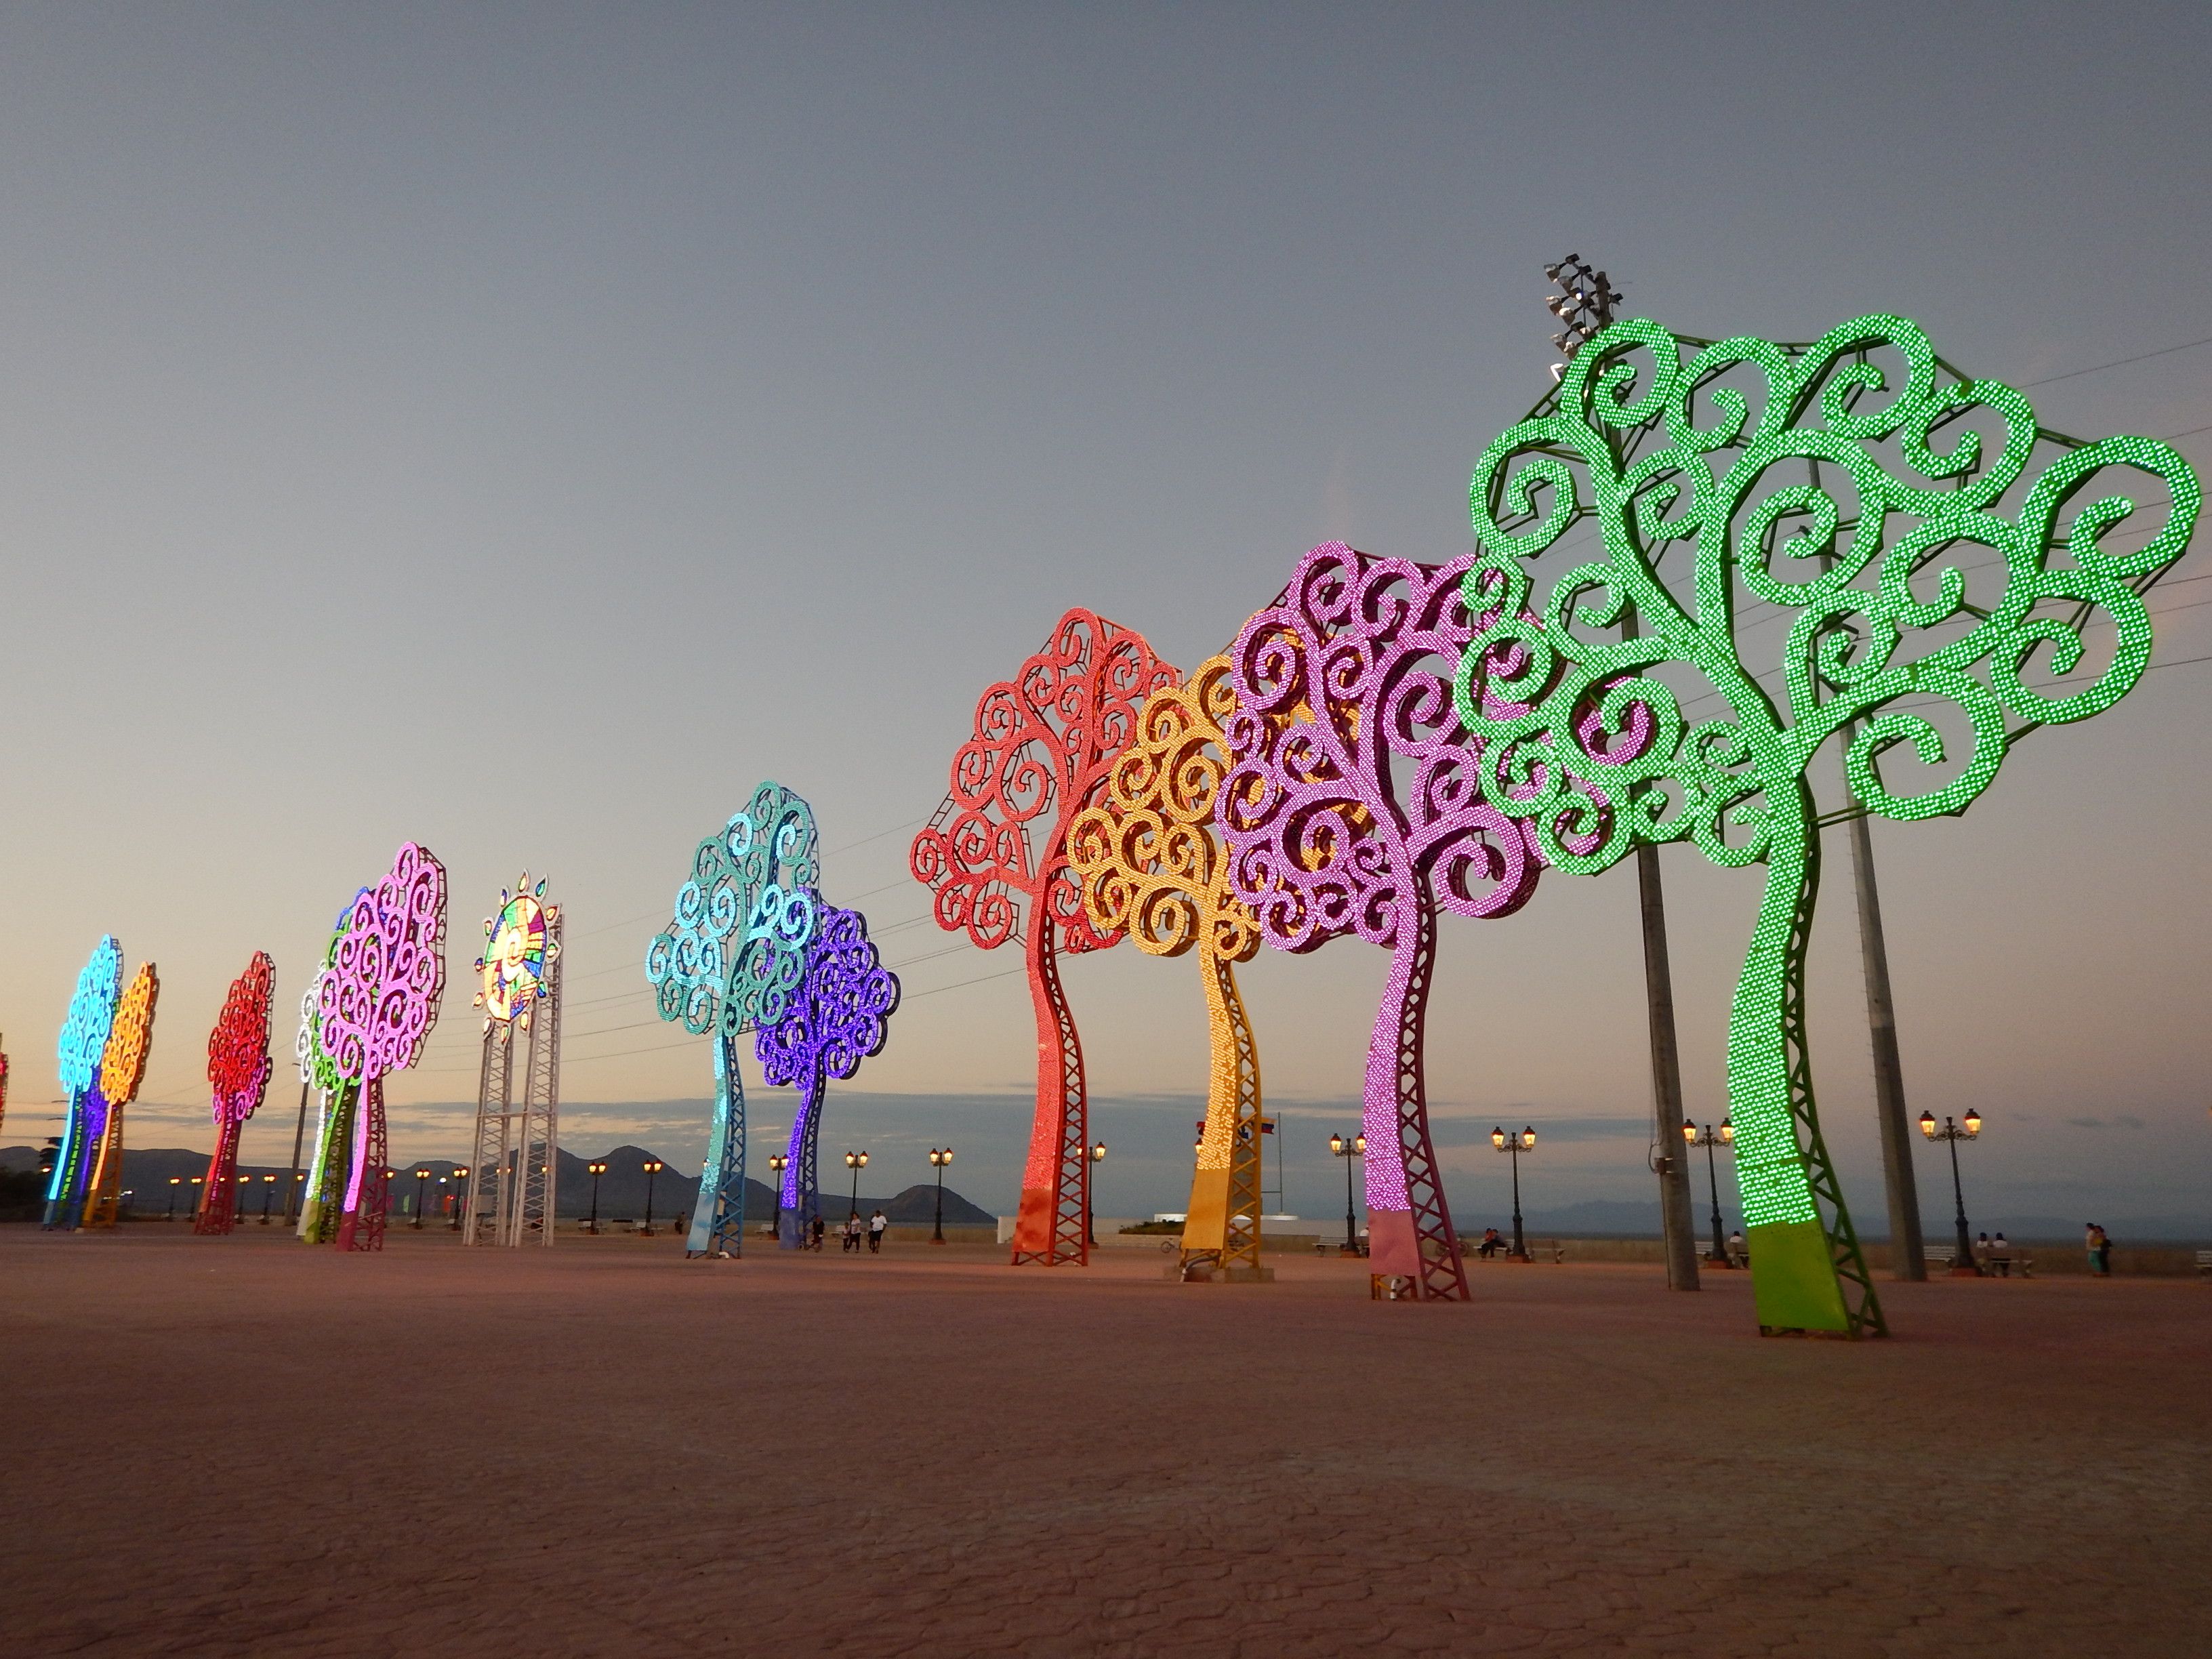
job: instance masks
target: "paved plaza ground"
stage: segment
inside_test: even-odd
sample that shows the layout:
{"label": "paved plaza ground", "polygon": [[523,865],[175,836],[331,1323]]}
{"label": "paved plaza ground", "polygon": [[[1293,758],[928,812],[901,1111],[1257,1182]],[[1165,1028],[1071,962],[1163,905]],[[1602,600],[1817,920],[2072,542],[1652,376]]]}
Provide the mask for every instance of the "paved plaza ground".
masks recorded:
{"label": "paved plaza ground", "polygon": [[2198,1655],[2212,1652],[2211,1285],[2175,1280],[1945,1281],[1882,1289],[1898,1339],[1860,1345],[1758,1340],[1742,1277],[1670,1296],[1646,1267],[1477,1265],[1472,1307],[1371,1304],[1359,1262],[1287,1260],[1273,1286],[1176,1286],[1148,1253],[1085,1270],[1011,1270],[986,1249],[685,1263],[674,1240],[579,1240],[525,1254],[462,1250],[451,1235],[398,1233],[382,1256],[345,1258],[252,1228],[226,1241],[146,1224],[99,1237],[0,1228],[0,1652],[6,1654],[767,1656],[1317,1656],[1510,1653]]}

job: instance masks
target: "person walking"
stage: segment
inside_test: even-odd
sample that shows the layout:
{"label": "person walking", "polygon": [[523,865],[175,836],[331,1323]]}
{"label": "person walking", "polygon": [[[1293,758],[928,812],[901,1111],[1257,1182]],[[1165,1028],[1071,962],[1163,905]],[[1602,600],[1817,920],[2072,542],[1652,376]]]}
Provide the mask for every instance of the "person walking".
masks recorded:
{"label": "person walking", "polygon": [[2093,1276],[2101,1274],[2105,1269],[2100,1248],[2102,1231],[2095,1223],[2085,1224],[2084,1243],[2088,1270]]}
{"label": "person walking", "polygon": [[848,1213],[848,1222],[844,1224],[842,1249],[843,1253],[859,1253],[863,1224],[856,1211]]}
{"label": "person walking", "polygon": [[870,1254],[879,1254],[883,1240],[889,1224],[888,1218],[879,1206],[873,1212],[867,1224],[868,1246]]}
{"label": "person walking", "polygon": [[2099,1273],[2100,1276],[2110,1276],[2112,1245],[2109,1234],[2100,1224],[2096,1229],[2096,1247],[2099,1261]]}
{"label": "person walking", "polygon": [[1998,1276],[2008,1278],[2011,1261],[2011,1248],[2004,1234],[1999,1231],[1991,1243],[1990,1251],[1990,1259]]}
{"label": "person walking", "polygon": [[817,1254],[823,1250],[825,1233],[825,1224],[823,1217],[817,1212],[812,1218],[811,1225],[811,1249]]}

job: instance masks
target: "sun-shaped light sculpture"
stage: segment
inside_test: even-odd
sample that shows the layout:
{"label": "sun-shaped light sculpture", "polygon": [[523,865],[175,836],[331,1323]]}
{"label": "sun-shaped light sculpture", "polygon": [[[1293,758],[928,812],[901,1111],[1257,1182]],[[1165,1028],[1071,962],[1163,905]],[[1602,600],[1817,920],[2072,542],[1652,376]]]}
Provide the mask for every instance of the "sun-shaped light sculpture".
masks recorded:
{"label": "sun-shaped light sculpture", "polygon": [[543,879],[532,885],[526,870],[513,892],[502,889],[501,911],[485,921],[485,949],[475,964],[481,983],[473,1005],[483,1010],[486,1026],[514,1020],[527,1030],[533,1006],[545,993],[547,971],[561,951],[557,939],[549,939],[547,908],[543,900],[547,884]]}

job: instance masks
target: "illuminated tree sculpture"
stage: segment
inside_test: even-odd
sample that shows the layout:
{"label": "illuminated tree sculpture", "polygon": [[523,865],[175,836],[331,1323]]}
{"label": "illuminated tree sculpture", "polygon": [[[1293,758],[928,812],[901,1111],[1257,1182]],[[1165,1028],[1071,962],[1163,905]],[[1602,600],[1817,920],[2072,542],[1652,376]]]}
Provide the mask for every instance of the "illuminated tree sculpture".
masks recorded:
{"label": "illuminated tree sculpture", "polygon": [[1147,954],[1174,957],[1197,948],[1208,1020],[1211,1063],[1206,1112],[1197,1146],[1194,1177],[1181,1246],[1185,1276],[1213,1270],[1255,1278],[1260,1269],[1262,1107],[1258,1054],[1231,965],[1250,960],[1261,941],[1254,911],[1234,894],[1215,823],[1222,782],[1230,764],[1224,728],[1238,707],[1228,655],[1201,661],[1184,685],[1155,690],[1143,704],[1134,739],[1113,763],[1095,804],[1075,817],[1068,833],[1069,860],[1080,876],[1089,922],[1102,935],[1126,933]]}
{"label": "illuminated tree sculpture", "polygon": [[445,868],[427,849],[411,842],[400,847],[389,874],[356,901],[320,983],[318,1037],[342,1080],[358,1085],[337,1245],[341,1251],[380,1249],[386,1224],[387,1172],[384,1078],[414,1063],[436,1017],[444,982],[443,952],[447,886]]}
{"label": "illuminated tree sculpture", "polygon": [[1439,566],[1375,558],[1333,542],[1306,555],[1279,601],[1248,620],[1233,651],[1236,708],[1224,726],[1235,765],[1221,788],[1220,829],[1231,850],[1231,880],[1272,946],[1301,953],[1350,933],[1390,951],[1392,963],[1371,1031],[1364,1086],[1363,1128],[1372,1273],[1409,1281],[1422,1299],[1465,1298],[1468,1285],[1429,1132],[1424,1066],[1424,1018],[1434,960],[1437,907],[1472,918],[1509,915],[1532,894],[1540,868],[1524,830],[1481,796],[1481,746],[1454,714],[1450,676],[1474,627],[1459,599],[1468,558]]}
{"label": "illuminated tree sculpture", "polygon": [[159,987],[157,972],[151,963],[143,964],[121,995],[103,1054],[99,1082],[88,1101],[87,1130],[94,1147],[82,1224],[86,1229],[114,1227],[120,1208],[125,1111],[136,1097],[144,1075]]}
{"label": "illuminated tree sculpture", "polygon": [[202,1234],[228,1234],[234,1229],[236,1212],[236,1168],[242,1124],[261,1106],[272,1069],[270,1044],[274,965],[266,952],[256,952],[244,973],[234,981],[208,1044],[208,1073],[216,1143],[206,1177],[205,1194],[193,1231]]}
{"label": "illuminated tree sculpture", "polygon": [[769,1085],[795,1086],[799,1094],[782,1182],[779,1243],[784,1249],[803,1249],[819,1207],[817,1179],[817,1144],[827,1079],[851,1079],[863,1060],[881,1053],[902,990],[896,975],[883,965],[862,913],[821,902],[817,910],[818,926],[806,953],[804,980],[781,1020],[759,1029],[755,1048]]}
{"label": "illuminated tree sculpture", "polygon": [[652,939],[645,963],[660,1018],[700,1035],[713,1033],[716,1101],[700,1189],[686,1245],[690,1255],[742,1255],[745,1170],[744,1100],[735,1039],[782,1020],[798,996],[817,922],[818,854],[815,819],[805,800],[775,781],[758,785],[747,807],[696,847],[690,878],[678,890],[672,924]]}
{"label": "illuminated tree sculpture", "polygon": [[121,952],[112,935],[102,937],[80,975],[58,1043],[58,1070],[68,1102],[41,1224],[46,1230],[73,1228],[88,1170],[94,1135],[87,1130],[91,1097],[98,1091],[102,1060],[113,1023],[120,987]]}
{"label": "illuminated tree sculpture", "polygon": [[[1467,600],[1496,616],[1463,653],[1458,711],[1488,741],[1489,794],[1530,829],[1547,858],[1571,871],[1601,871],[1642,842],[1691,841],[1717,864],[1766,866],[1765,893],[1732,1006],[1728,1045],[1729,1105],[1760,1326],[1765,1330],[1880,1334],[1886,1327],[1818,1126],[1806,1039],[1804,968],[1820,868],[1818,823],[1808,773],[1814,755],[1838,737],[1853,807],[1901,822],[1961,812],[1985,789],[2019,735],[2100,713],[2131,688],[2149,663],[2152,627],[2141,594],[2185,549],[2202,495],[2187,465],[2166,444],[2126,436],[2086,444],[2044,430],[2017,391],[1952,371],[1909,320],[1875,314],[1799,347],[1739,337],[1696,351],[1648,320],[1616,323],[1575,355],[1553,398],[1486,449],[1472,482],[1473,519],[1485,554],[1466,579]],[[2106,468],[2130,470],[2168,497],[2163,521],[2136,530],[2132,501],[2106,492],[2061,519]],[[1615,811],[1595,818],[1571,781],[1613,763]],[[1613,762],[1607,737],[1635,710],[1656,728],[1638,755]],[[1468,690],[1479,675],[1489,694],[1525,696],[1521,712],[1476,706]],[[1906,779],[1884,775],[1907,755],[1928,769]],[[2113,624],[2088,653],[2092,618]],[[1597,539],[1567,533],[1594,515]]]}
{"label": "illuminated tree sculpture", "polygon": [[[318,1119],[298,1224],[298,1236],[309,1243],[327,1242],[335,1237],[343,1206],[344,1174],[357,1086],[342,1078],[321,1041],[320,998],[323,979],[331,968],[353,907],[349,903],[335,921],[320,968],[303,994],[295,1051],[302,1085],[313,1086],[317,1097]],[[371,890],[365,888],[356,894],[356,903]]]}
{"label": "illuminated tree sculpture", "polygon": [[1019,933],[1024,950],[1038,1032],[1037,1100],[1013,1243],[1013,1262],[1087,1262],[1089,1169],[1086,1097],[1079,1040],[1060,984],[1055,952],[1079,953],[1112,946],[1120,936],[1093,927],[1066,855],[1066,827],[1101,787],[1109,765],[1137,732],[1137,711],[1149,694],[1178,682],[1175,667],[1156,659],[1144,637],[1083,609],[1065,613],[1045,647],[1024,663],[1016,679],[991,685],[978,703],[972,737],[953,758],[951,792],[910,849],[912,872],[934,890],[934,918],[945,931],[963,930],[978,947],[993,950]]}

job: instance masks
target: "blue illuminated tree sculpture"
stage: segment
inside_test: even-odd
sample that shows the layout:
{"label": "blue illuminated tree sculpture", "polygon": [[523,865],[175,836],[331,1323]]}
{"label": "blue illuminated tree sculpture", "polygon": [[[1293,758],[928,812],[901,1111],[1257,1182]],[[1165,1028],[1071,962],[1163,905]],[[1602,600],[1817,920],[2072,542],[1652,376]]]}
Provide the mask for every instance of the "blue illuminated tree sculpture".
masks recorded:
{"label": "blue illuminated tree sculpture", "polygon": [[645,963],[661,1018],[714,1038],[716,1099],[698,1199],[692,1217],[686,1252],[693,1255],[741,1255],[745,1175],[744,1097],[735,1040],[784,1019],[799,990],[817,921],[817,832],[810,805],[776,782],[759,784],[748,806],[696,849],[691,875],[678,891],[672,923],[652,939]]}
{"label": "blue illuminated tree sculpture", "polygon": [[807,954],[802,986],[783,1019],[759,1030],[756,1048],[768,1084],[796,1086],[799,1095],[783,1178],[779,1241],[783,1249],[803,1249],[817,1212],[817,1149],[822,1105],[828,1079],[851,1079],[862,1060],[880,1052],[887,1038],[889,1019],[898,1006],[902,987],[896,975],[883,965],[861,912],[822,903],[817,909],[818,927]]}
{"label": "blue illuminated tree sculpture", "polygon": [[96,1101],[102,1063],[121,991],[119,946],[112,936],[103,936],[81,973],[58,1043],[59,1079],[69,1098],[41,1224],[47,1229],[74,1227],[89,1169],[94,1118],[105,1121],[105,1103]]}

